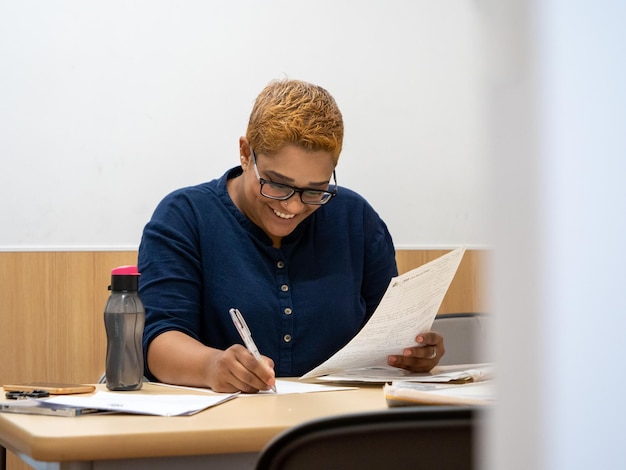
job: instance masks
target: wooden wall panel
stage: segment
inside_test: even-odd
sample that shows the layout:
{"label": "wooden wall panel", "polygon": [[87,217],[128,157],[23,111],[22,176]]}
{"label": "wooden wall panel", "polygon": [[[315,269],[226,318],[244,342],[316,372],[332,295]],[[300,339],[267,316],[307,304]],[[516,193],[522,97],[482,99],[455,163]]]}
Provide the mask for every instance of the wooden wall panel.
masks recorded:
{"label": "wooden wall panel", "polygon": [[[469,312],[488,312],[485,288],[486,284],[486,265],[488,252],[484,250],[466,250],[455,276],[439,310],[438,314]],[[399,273],[403,273],[409,270],[422,265],[448,252],[450,250],[398,250],[396,254]]]}
{"label": "wooden wall panel", "polygon": [[104,369],[105,341],[103,318],[103,310],[108,294],[111,268],[119,265],[136,263],[136,252],[0,252],[0,314],[2,318],[0,335],[0,383],[37,380],[62,382],[95,382]]}

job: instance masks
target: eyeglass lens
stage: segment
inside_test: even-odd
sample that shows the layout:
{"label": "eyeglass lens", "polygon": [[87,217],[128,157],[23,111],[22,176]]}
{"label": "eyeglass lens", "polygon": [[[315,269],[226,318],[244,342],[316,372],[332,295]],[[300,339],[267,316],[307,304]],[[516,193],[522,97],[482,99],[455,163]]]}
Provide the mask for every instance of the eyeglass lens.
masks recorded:
{"label": "eyeglass lens", "polygon": [[263,181],[261,188],[261,194],[267,197],[279,199],[287,199],[292,196],[295,192],[299,192],[303,203],[321,204],[327,201],[331,196],[330,192],[318,190],[297,190],[289,186],[278,183]]}

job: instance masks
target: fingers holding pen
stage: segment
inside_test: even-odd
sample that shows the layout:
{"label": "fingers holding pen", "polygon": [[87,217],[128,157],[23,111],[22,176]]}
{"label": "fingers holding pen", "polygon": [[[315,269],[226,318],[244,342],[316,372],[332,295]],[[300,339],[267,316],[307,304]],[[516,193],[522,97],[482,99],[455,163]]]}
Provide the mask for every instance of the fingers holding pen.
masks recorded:
{"label": "fingers holding pen", "polygon": [[[229,312],[234,325],[243,341],[246,349],[256,362],[256,364],[252,364],[249,359],[241,359],[240,362],[248,362],[246,369],[253,372],[257,377],[266,378],[265,383],[266,387],[260,388],[263,390],[269,388],[276,393],[275,378],[273,367],[273,361],[269,358],[261,356],[261,355],[252,337],[252,334],[241,312],[236,308],[231,308]],[[266,368],[265,372],[262,370],[265,363],[270,368]]]}
{"label": "fingers holding pen", "polygon": [[275,376],[273,368],[273,362],[269,357],[259,362],[243,345],[235,344],[215,356],[209,368],[211,372],[210,386],[214,391],[230,393],[240,391],[246,393],[256,393],[261,390],[266,390],[275,384]]}
{"label": "fingers holding pen", "polygon": [[274,363],[271,358],[264,356],[256,357],[247,349],[240,345],[234,345],[232,348],[236,349],[238,362],[244,367],[236,369],[240,379],[249,385],[255,388],[255,392],[261,390],[266,390],[275,386],[275,378]]}

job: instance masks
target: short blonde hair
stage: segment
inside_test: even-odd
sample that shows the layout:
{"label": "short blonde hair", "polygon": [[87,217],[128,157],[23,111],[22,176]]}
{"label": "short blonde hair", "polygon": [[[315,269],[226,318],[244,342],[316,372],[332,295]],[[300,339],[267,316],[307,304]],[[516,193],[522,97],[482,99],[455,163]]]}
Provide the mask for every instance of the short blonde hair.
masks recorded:
{"label": "short blonde hair", "polygon": [[302,81],[285,79],[271,81],[257,97],[250,117],[246,137],[251,146],[257,154],[261,153],[272,154],[277,152],[286,145],[291,144],[298,146],[308,151],[325,151],[330,153],[336,165],[342,148],[344,130],[342,115],[333,97],[322,87]]}

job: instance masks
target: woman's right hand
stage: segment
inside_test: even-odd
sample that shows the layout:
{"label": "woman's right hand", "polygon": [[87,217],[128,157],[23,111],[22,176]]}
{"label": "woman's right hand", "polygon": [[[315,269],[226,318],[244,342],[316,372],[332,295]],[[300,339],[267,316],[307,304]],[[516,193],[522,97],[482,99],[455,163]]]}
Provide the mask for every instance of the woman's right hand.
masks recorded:
{"label": "woman's right hand", "polygon": [[148,366],[151,373],[161,382],[177,385],[210,388],[214,391],[231,393],[240,391],[246,393],[256,393],[261,390],[266,390],[275,385],[274,363],[269,357],[263,357],[263,361],[259,361],[242,345],[236,344],[225,350],[210,348],[184,333],[172,330],[163,333],[156,337],[150,344],[147,355]]}
{"label": "woman's right hand", "polygon": [[263,361],[258,361],[243,345],[236,344],[223,351],[215,350],[208,369],[209,379],[209,385],[212,390],[218,392],[233,392],[240,391],[246,393],[256,393],[261,390],[266,390],[275,385],[274,363],[271,358],[262,356]]}

